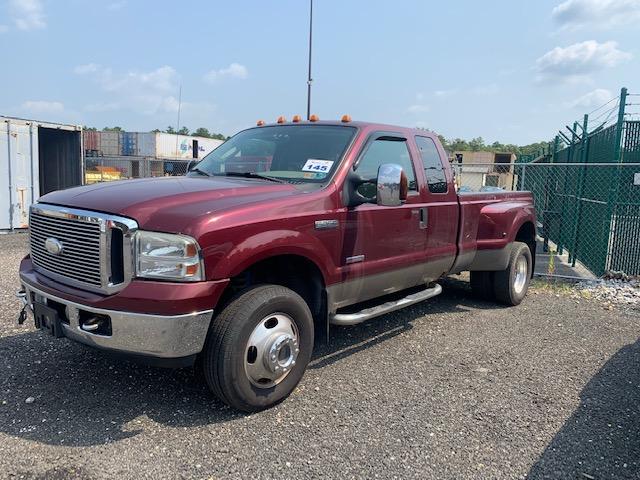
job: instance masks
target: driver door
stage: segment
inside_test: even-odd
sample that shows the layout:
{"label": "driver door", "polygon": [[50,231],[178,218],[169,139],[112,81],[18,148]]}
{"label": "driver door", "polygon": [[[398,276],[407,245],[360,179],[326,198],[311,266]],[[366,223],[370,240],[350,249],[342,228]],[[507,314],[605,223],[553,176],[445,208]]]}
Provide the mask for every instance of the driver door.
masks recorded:
{"label": "driver door", "polygon": [[377,132],[371,135],[354,165],[355,173],[364,178],[371,178],[373,182],[361,185],[358,190],[365,196],[375,198],[375,181],[380,164],[391,163],[400,165],[408,178],[408,197],[400,206],[385,206],[369,203],[347,209],[343,223],[344,229],[342,259],[344,284],[340,302],[344,305],[355,303],[404,289],[422,283],[424,271],[426,237],[420,210],[425,207],[416,176],[415,160],[412,155],[406,138],[397,133]]}

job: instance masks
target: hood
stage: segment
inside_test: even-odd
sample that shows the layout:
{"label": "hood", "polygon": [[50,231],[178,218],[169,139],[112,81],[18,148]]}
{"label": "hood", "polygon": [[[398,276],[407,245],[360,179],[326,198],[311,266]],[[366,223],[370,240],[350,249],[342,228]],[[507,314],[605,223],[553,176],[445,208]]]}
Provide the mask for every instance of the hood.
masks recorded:
{"label": "hood", "polygon": [[96,184],[52,192],[40,198],[41,202],[120,215],[136,220],[141,228],[152,230],[182,232],[187,231],[195,220],[203,216],[257,202],[263,202],[300,193],[298,189],[289,184],[274,183],[260,180],[222,177],[162,177],[136,180],[127,180]]}

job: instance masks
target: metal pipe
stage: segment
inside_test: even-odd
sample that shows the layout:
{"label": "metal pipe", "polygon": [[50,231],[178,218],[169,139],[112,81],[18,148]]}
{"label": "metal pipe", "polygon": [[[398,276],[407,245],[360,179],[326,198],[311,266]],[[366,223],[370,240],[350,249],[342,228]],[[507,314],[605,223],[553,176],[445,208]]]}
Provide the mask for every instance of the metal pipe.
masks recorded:
{"label": "metal pipe", "polygon": [[11,166],[12,162],[11,153],[12,155],[11,146],[11,121],[7,119],[7,141],[8,163],[8,173],[9,195],[9,222],[10,230],[14,231],[13,220],[13,194],[12,175],[12,171]]}
{"label": "metal pipe", "polygon": [[308,64],[307,97],[307,120],[309,120],[311,115],[311,97],[312,75],[312,37],[313,15],[313,0],[310,0],[309,32]]}
{"label": "metal pipe", "polygon": [[[578,182],[578,189],[576,203],[576,212],[574,229],[573,234],[573,244],[570,259],[571,266],[575,268],[576,262],[579,243],[578,239],[580,232],[580,221],[582,209],[582,204],[581,200],[585,175],[587,166],[586,161],[588,157],[588,135],[583,135],[581,156],[581,160],[584,164],[580,170],[580,174]],[[584,133],[588,131],[588,114],[585,114],[583,118],[583,124],[582,128]]]}

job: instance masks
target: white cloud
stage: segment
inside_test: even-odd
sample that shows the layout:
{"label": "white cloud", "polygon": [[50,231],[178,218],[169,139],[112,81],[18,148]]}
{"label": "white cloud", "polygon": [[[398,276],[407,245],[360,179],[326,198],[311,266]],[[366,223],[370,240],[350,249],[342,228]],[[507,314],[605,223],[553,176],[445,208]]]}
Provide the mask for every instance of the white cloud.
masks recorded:
{"label": "white cloud", "polygon": [[557,23],[565,29],[575,29],[583,27],[610,28],[620,25],[634,22],[640,20],[640,0],[566,0],[555,7],[552,12],[552,16]]}
{"label": "white cloud", "polygon": [[125,6],[127,2],[125,0],[113,2],[108,5],[107,4],[107,9],[111,11],[116,11],[121,9]]}
{"label": "white cloud", "polygon": [[85,105],[85,110],[95,112],[121,110],[127,109],[143,114],[150,115],[160,112],[172,112],[177,111],[178,102],[175,97],[178,90],[178,73],[171,67],[166,65],[150,71],[131,71],[123,73],[116,73],[110,68],[91,63],[90,64],[80,65],[74,68],[75,73],[82,76],[90,76],[107,95],[114,95],[113,100]]}
{"label": "white cloud", "polygon": [[21,106],[22,110],[23,110],[29,113],[38,114],[45,114],[60,113],[64,111],[64,107],[63,103],[55,101],[33,100],[29,100],[24,102]]}
{"label": "white cloud", "polygon": [[75,67],[74,69],[74,73],[82,75],[84,74],[95,73],[101,68],[100,65],[93,63],[88,63],[90,64],[80,65]]}
{"label": "white cloud", "polygon": [[632,58],[631,54],[620,50],[614,41],[599,43],[593,39],[565,47],[556,47],[537,59],[536,66],[538,73],[537,81],[545,81],[555,79],[569,81],[584,80],[592,73],[606,68],[613,67],[626,60]]}
{"label": "white cloud", "polygon": [[427,112],[431,109],[428,105],[422,104],[413,104],[408,107],[407,110],[410,113],[422,113]]}
{"label": "white cloud", "polygon": [[175,114],[180,106],[182,112],[188,114],[193,118],[204,118],[217,108],[213,104],[205,102],[191,102],[183,100],[180,105],[177,96],[179,88],[179,75],[173,67],[166,65],[150,71],[133,71],[118,73],[107,67],[98,64],[90,63],[75,67],[74,72],[81,76],[85,76],[97,84],[105,98],[101,101],[92,103],[84,106],[84,110],[90,112],[104,112],[128,110],[144,115],[167,114]]}
{"label": "white cloud", "polygon": [[238,63],[231,63],[228,67],[217,70],[213,69],[206,73],[203,78],[205,82],[209,83],[213,83],[217,80],[223,77],[228,77],[232,78],[245,79],[248,77],[248,71],[247,67]]}
{"label": "white cloud", "polygon": [[441,98],[445,98],[453,95],[458,91],[455,89],[445,89],[443,90],[436,90],[434,93],[435,96]]}
{"label": "white cloud", "polygon": [[572,101],[566,103],[566,107],[571,108],[575,108],[586,109],[598,107],[604,104],[613,98],[614,96],[611,91],[604,89],[596,89],[583,95]]}
{"label": "white cloud", "polygon": [[6,25],[0,25],[0,34],[7,32],[9,29],[10,28]]}
{"label": "white cloud", "polygon": [[20,30],[27,31],[45,28],[46,24],[43,6],[41,0],[10,0],[8,5],[9,15],[12,19],[16,27]]}
{"label": "white cloud", "polygon": [[406,112],[413,114],[421,114],[430,111],[430,107],[425,102],[425,97],[424,93],[420,92],[416,94],[416,101],[411,105],[407,107]]}

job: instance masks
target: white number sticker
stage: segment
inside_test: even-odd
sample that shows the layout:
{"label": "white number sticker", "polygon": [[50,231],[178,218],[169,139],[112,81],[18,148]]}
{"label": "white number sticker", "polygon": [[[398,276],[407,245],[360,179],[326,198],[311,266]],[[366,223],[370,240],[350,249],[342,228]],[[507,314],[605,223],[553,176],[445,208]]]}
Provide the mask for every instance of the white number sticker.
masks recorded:
{"label": "white number sticker", "polygon": [[325,173],[325,174],[329,172],[334,162],[333,161],[316,159],[308,159],[302,168],[302,171]]}

